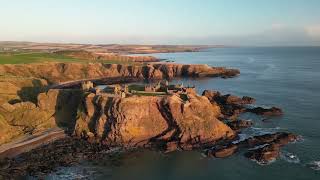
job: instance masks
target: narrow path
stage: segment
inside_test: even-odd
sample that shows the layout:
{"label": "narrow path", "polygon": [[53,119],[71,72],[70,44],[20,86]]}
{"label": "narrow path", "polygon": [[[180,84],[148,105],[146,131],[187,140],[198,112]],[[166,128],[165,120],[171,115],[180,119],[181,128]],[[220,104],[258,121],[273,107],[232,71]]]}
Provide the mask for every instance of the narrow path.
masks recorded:
{"label": "narrow path", "polygon": [[34,135],[25,136],[19,139],[9,143],[1,145],[0,148],[0,159],[8,157],[13,157],[25,152],[29,151],[35,148],[59,139],[66,137],[66,135],[63,129],[57,128],[53,128],[45,131],[41,133]]}

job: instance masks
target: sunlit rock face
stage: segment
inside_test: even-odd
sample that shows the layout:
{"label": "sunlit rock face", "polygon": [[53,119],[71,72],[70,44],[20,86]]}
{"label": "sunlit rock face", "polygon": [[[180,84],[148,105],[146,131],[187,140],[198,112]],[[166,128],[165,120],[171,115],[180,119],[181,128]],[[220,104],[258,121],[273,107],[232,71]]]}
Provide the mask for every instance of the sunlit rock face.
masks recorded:
{"label": "sunlit rock face", "polygon": [[78,111],[79,113],[76,122],[75,133],[79,136],[93,133],[97,138],[101,138],[112,144],[118,144],[130,146],[166,145],[173,142],[182,148],[192,148],[201,144],[215,141],[220,139],[232,137],[234,133],[229,127],[217,119],[220,115],[220,110],[218,106],[213,106],[206,97],[190,94],[188,94],[188,100],[182,99],[177,95],[165,96],[134,96],[125,98],[113,97],[106,95],[99,95],[89,94],[83,101]]}

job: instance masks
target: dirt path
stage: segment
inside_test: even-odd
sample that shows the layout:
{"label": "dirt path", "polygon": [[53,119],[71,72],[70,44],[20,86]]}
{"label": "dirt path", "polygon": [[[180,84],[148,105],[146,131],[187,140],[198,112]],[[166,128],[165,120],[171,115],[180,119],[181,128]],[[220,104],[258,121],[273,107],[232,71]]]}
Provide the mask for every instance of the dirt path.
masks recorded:
{"label": "dirt path", "polygon": [[17,140],[0,146],[0,159],[8,157],[13,157],[18,155],[24,152],[30,151],[31,150],[42,145],[49,143],[58,139],[62,139],[62,138],[66,137],[66,135],[63,129],[57,128],[53,128],[40,133],[35,135],[31,135],[23,137]]}

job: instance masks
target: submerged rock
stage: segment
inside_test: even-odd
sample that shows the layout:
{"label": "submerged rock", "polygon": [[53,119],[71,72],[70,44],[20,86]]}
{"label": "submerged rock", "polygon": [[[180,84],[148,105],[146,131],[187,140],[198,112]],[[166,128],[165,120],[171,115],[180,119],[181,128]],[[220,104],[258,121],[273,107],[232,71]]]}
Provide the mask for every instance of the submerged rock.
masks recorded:
{"label": "submerged rock", "polygon": [[253,125],[253,122],[249,120],[239,120],[235,121],[232,121],[227,123],[227,124],[232,130],[236,131],[240,131],[242,129],[250,127]]}
{"label": "submerged rock", "polygon": [[258,115],[269,116],[279,116],[283,114],[283,112],[280,108],[274,107],[270,108],[256,107],[258,108],[248,109],[247,108],[247,112],[249,112],[254,113]]}

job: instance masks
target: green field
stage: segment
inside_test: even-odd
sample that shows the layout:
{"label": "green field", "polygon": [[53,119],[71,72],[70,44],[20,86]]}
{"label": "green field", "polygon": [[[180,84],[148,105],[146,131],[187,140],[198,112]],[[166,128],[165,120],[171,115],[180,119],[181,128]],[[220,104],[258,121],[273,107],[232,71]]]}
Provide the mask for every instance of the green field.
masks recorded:
{"label": "green field", "polygon": [[93,62],[111,64],[127,64],[131,65],[137,63],[121,61],[116,59],[98,60],[89,60],[84,58],[82,59],[76,58],[62,54],[52,53],[32,52],[0,52],[0,64],[25,64],[32,63],[53,62],[78,62],[82,63]]}
{"label": "green field", "polygon": [[144,85],[136,84],[130,84],[128,87],[129,91],[133,91],[131,90],[136,91],[144,91]]}
{"label": "green field", "polygon": [[133,93],[134,95],[147,96],[160,96],[167,95],[167,93],[163,92],[151,92],[141,91],[137,91]]}
{"label": "green field", "polygon": [[85,60],[83,60],[75,59],[71,57],[66,56],[52,53],[43,53],[31,52],[27,52],[25,53],[0,53],[0,64],[23,64],[28,63],[47,62],[80,62]]}

